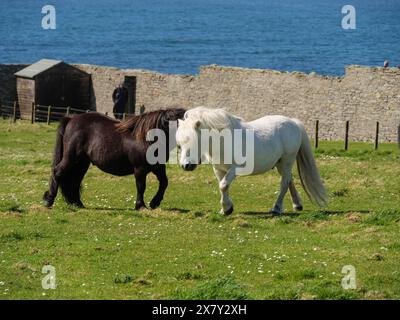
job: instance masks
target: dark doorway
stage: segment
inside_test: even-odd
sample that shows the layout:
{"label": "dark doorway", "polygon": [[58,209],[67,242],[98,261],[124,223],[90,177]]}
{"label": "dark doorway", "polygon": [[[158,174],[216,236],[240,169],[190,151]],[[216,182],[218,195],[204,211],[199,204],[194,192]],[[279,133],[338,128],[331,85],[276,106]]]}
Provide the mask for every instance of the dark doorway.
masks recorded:
{"label": "dark doorway", "polygon": [[136,96],[136,77],[134,76],[125,76],[124,82],[124,86],[127,88],[128,92],[128,99],[127,104],[125,109],[126,113],[133,114],[135,114]]}

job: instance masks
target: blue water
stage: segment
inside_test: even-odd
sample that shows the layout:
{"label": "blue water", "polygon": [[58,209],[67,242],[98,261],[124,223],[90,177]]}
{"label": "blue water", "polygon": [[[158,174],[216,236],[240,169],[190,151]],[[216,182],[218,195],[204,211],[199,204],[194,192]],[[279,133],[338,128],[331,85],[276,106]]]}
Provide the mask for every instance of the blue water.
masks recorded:
{"label": "blue water", "polygon": [[[293,71],[315,72],[332,75],[342,75],[347,64],[381,65],[386,58],[393,65],[400,65],[400,0],[196,0],[96,0],[59,0],[45,1],[23,0],[0,0],[0,63],[30,63],[42,58],[60,59],[72,63],[87,63],[128,68],[143,68],[169,73],[197,74],[199,65],[214,64]],[[43,30],[41,26],[41,7],[46,4],[54,4],[57,11],[57,30]],[[356,9],[357,30],[342,30],[341,25],[342,16],[341,9],[344,4],[352,4]]]}

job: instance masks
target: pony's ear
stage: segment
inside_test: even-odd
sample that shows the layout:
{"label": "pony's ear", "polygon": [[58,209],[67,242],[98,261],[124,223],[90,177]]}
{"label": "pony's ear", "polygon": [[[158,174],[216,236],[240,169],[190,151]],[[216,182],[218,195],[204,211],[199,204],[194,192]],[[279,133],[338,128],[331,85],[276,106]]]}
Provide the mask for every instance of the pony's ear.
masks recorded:
{"label": "pony's ear", "polygon": [[196,129],[200,127],[201,122],[198,120],[197,120],[194,125],[195,130]]}

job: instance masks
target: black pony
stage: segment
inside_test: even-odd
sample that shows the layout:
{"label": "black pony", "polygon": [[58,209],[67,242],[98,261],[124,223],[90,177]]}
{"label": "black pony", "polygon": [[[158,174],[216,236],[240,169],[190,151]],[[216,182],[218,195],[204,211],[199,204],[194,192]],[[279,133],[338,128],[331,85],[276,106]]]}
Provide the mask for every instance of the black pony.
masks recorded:
{"label": "black pony", "polygon": [[[52,207],[57,194],[59,186],[66,202],[83,208],[80,196],[81,183],[91,163],[103,171],[118,176],[134,174],[136,179],[137,195],[135,209],[146,208],[143,198],[146,186],[146,176],[150,172],[155,174],[159,182],[159,189],[150,203],[151,208],[159,207],[168,184],[165,163],[149,164],[146,158],[146,152],[151,143],[146,140],[147,132],[152,129],[160,129],[165,132],[167,145],[165,149],[167,153],[165,159],[169,156],[168,140],[169,121],[175,121],[182,118],[186,110],[178,108],[173,109],[158,110],[131,117],[121,122],[95,112],[62,118],[58,129],[55,152],[52,167],[52,173],[49,185],[49,190],[45,192],[43,198],[47,207]],[[170,144],[175,144],[172,140]]]}

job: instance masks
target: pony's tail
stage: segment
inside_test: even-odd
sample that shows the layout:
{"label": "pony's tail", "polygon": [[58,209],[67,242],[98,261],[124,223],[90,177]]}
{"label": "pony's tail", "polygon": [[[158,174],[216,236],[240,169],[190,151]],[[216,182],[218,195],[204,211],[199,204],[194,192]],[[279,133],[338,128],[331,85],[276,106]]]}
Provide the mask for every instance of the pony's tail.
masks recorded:
{"label": "pony's tail", "polygon": [[326,190],[321,180],[319,173],[312,151],[309,139],[303,124],[297,120],[296,122],[300,129],[302,133],[302,143],[296,158],[298,171],[303,188],[312,202],[316,204],[321,207],[325,207],[328,203],[327,194]]}
{"label": "pony's tail", "polygon": [[54,170],[57,165],[61,162],[63,155],[63,138],[67,124],[68,124],[71,118],[67,117],[63,117],[60,121],[56,136],[56,143],[53,160],[52,167],[52,171],[49,184],[49,190],[44,193],[43,198],[46,207],[50,207],[53,205],[58,189],[58,183],[54,176]]}
{"label": "pony's tail", "polygon": [[66,127],[69,122],[71,118],[69,117],[63,117],[60,121],[60,123],[57,132],[56,140],[56,144],[53,161],[52,165],[53,169],[57,164],[61,162],[63,155],[63,139]]}

